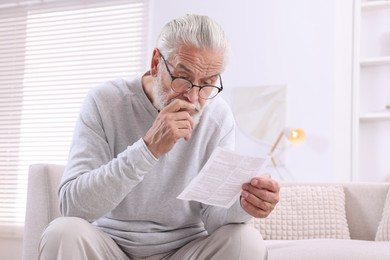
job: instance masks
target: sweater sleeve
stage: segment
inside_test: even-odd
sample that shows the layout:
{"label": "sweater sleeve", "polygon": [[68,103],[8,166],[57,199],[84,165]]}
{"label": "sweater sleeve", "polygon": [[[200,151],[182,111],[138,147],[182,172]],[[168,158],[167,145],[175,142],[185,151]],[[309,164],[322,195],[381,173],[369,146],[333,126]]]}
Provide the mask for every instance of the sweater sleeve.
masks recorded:
{"label": "sweater sleeve", "polygon": [[231,207],[227,209],[225,208],[207,205],[203,205],[202,210],[202,217],[206,231],[210,234],[220,227],[227,224],[236,223],[244,223],[249,221],[252,217],[243,210],[240,203],[239,198]]}
{"label": "sweater sleeve", "polygon": [[149,151],[142,138],[126,148],[125,150],[117,155],[113,154],[107,141],[104,130],[98,107],[92,94],[88,94],[84,102],[75,129],[67,166],[64,173],[59,190],[60,207],[61,213],[65,216],[74,216],[83,218],[91,222],[101,217],[116,207],[123,199],[136,185],[142,181],[144,176],[155,164],[157,160]]}

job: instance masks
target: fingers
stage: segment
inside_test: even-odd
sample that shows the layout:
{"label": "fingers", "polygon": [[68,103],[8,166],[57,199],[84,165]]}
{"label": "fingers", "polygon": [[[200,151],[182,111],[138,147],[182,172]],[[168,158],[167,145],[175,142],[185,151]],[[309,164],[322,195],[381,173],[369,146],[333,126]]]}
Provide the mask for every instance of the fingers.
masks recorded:
{"label": "fingers", "polygon": [[244,210],[254,217],[258,217],[262,218],[268,216],[272,211],[276,205],[279,201],[279,192],[280,188],[277,182],[273,180],[268,178],[257,177],[252,179],[250,183],[247,183],[242,186],[243,190],[241,196],[241,204]]}
{"label": "fingers", "polygon": [[189,113],[184,112],[180,112],[172,114],[165,115],[167,116],[162,115],[162,119],[165,123],[161,124],[165,126],[164,129],[160,129],[166,133],[167,140],[168,139],[173,139],[175,144],[180,138],[182,138],[187,141],[189,140],[192,134],[194,123],[192,117],[187,114]]}
{"label": "fingers", "polygon": [[243,185],[243,189],[255,194],[256,196],[272,203],[276,203],[278,200],[278,196],[274,196],[277,195],[280,189],[279,184],[274,180],[270,178],[258,177],[256,177],[252,179],[250,183],[246,184]]}
{"label": "fingers", "polygon": [[172,102],[162,110],[161,110],[153,124],[144,137],[145,143],[154,156],[158,158],[172,149],[178,140],[182,138],[187,141],[191,138],[193,127],[194,129],[194,121],[190,114],[195,112],[195,106],[187,101],[177,99]]}
{"label": "fingers", "polygon": [[279,186],[277,182],[274,180],[270,178],[262,177],[255,177],[251,180],[250,184],[258,188],[264,188],[271,191],[275,191],[279,190]]}
{"label": "fingers", "polygon": [[264,204],[264,207],[259,208],[259,207],[252,204],[247,199],[242,196],[241,199],[241,205],[244,210],[249,214],[254,217],[259,218],[263,218],[267,217],[272,210],[273,209],[267,209],[267,208]]}
{"label": "fingers", "polygon": [[192,115],[197,112],[197,109],[195,105],[189,102],[179,99],[175,99],[164,108],[161,112],[165,112],[172,113],[182,111],[186,111],[191,115]]}
{"label": "fingers", "polygon": [[189,129],[191,130],[191,132],[194,127],[194,123],[193,119],[188,112],[184,111],[172,113],[167,113],[167,111],[161,111],[161,114],[157,117],[163,122],[167,122],[168,125],[169,123],[172,127],[176,127],[179,129]]}
{"label": "fingers", "polygon": [[[161,112],[159,116],[161,121],[167,123],[175,134],[178,134],[176,139],[184,138],[187,142],[189,140],[192,134],[192,131],[194,127],[194,122],[191,116],[196,110],[193,104],[183,100],[177,99],[168,104]],[[179,130],[176,132],[175,130]]]}

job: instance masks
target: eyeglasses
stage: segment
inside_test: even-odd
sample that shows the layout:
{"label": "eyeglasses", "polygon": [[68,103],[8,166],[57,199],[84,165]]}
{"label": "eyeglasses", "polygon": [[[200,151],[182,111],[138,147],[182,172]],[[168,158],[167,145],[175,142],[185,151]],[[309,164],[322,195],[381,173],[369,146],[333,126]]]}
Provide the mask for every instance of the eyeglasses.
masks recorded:
{"label": "eyeglasses", "polygon": [[222,80],[221,81],[221,77],[219,74],[220,87],[219,87],[212,85],[207,85],[199,86],[194,84],[190,81],[186,79],[181,77],[177,77],[173,76],[169,68],[165,59],[161,53],[160,54],[166,67],[167,71],[169,74],[171,78],[171,89],[176,93],[182,94],[191,91],[191,89],[195,87],[199,88],[198,95],[200,98],[205,99],[211,99],[217,96],[223,89]]}

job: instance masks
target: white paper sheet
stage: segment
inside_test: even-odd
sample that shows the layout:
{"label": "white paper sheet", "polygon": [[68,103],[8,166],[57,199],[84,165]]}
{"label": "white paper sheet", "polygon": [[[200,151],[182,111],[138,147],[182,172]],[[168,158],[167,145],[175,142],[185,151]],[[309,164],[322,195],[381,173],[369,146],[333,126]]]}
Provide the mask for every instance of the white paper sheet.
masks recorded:
{"label": "white paper sheet", "polygon": [[225,149],[217,148],[210,157],[205,165],[200,172],[181,193],[177,198],[184,200],[191,200],[198,201],[205,204],[227,208],[231,207],[241,194],[242,188],[242,184],[249,182],[253,177],[261,175],[270,160],[270,156],[262,157],[252,157],[241,155]]}

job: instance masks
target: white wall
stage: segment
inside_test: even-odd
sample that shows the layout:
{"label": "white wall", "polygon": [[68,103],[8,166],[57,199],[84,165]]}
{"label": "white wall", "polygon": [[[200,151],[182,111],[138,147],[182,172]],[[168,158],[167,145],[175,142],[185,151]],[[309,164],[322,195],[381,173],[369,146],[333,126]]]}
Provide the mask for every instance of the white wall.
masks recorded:
{"label": "white wall", "polygon": [[[169,0],[163,1],[151,0],[150,39],[152,48],[158,33],[164,24],[175,17],[191,13],[210,15],[223,26],[232,43],[232,53],[230,62],[223,75],[224,87],[229,88],[240,86],[252,86],[284,83],[288,86],[287,103],[287,125],[304,128],[307,134],[307,142],[299,147],[289,148],[286,152],[286,165],[295,180],[318,181],[350,181],[350,171],[351,84],[352,26],[352,1],[322,0],[269,1],[261,0],[228,1],[218,0],[203,2],[192,0],[183,1],[177,0]],[[262,149],[260,144],[238,133],[238,152],[260,156]]]}

